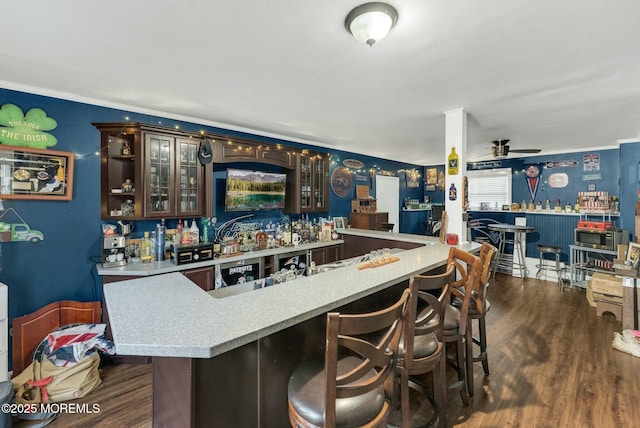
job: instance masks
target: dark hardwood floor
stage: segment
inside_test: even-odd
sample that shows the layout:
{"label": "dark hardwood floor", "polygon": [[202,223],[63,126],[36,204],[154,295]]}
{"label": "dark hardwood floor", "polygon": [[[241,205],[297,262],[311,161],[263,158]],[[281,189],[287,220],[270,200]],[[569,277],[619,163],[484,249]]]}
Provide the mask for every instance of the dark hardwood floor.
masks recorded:
{"label": "dark hardwood floor", "polygon": [[[471,407],[463,408],[458,393],[449,397],[447,413],[450,426],[465,427],[636,427],[640,422],[640,358],[616,350],[611,346],[614,331],[621,331],[621,322],[608,312],[599,318],[588,304],[583,289],[566,289],[561,293],[556,283],[529,279],[524,282],[506,275],[498,275],[489,288],[488,295],[492,310],[487,314],[490,376],[485,378],[480,363],[475,366],[475,397]],[[100,412],[96,414],[61,414],[49,427],[85,427],[89,426],[138,427],[151,427],[151,365],[112,365],[102,368],[103,385],[79,402],[100,404]]]}

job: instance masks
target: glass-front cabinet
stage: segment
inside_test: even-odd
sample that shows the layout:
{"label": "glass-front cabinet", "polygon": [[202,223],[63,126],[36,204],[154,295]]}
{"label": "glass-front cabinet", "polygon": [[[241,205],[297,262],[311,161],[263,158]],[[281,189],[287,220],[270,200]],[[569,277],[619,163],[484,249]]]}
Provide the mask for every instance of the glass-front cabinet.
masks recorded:
{"label": "glass-front cabinet", "polygon": [[288,195],[286,212],[298,213],[309,212],[326,212],[329,210],[328,201],[328,184],[329,164],[328,157],[319,154],[306,152],[298,154],[297,168],[289,173],[287,180],[287,191]]}
{"label": "glass-front cabinet", "polygon": [[200,217],[210,216],[212,211],[212,165],[201,165],[198,156],[200,138],[190,136],[164,128],[134,123],[100,123],[94,124],[101,132],[102,149],[101,218],[106,220],[157,218]]}
{"label": "glass-front cabinet", "polygon": [[153,134],[145,134],[146,157],[148,161],[146,180],[151,185],[146,187],[145,206],[145,217],[152,218],[202,216],[204,203],[201,189],[203,184],[203,168],[198,158],[199,139],[185,139]]}

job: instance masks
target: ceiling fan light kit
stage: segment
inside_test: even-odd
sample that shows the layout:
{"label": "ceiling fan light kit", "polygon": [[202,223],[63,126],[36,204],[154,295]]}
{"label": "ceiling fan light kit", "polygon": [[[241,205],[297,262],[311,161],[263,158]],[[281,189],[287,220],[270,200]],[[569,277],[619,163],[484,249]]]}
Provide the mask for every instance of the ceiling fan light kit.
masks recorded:
{"label": "ceiling fan light kit", "polygon": [[348,32],[352,34],[355,39],[370,46],[374,44],[385,37],[396,23],[398,18],[397,10],[392,6],[388,4],[380,2],[370,2],[358,6],[349,12],[345,20],[345,26]]}
{"label": "ceiling fan light kit", "polygon": [[503,159],[507,157],[509,153],[527,153],[532,154],[539,153],[542,149],[516,149],[510,150],[509,146],[507,143],[511,140],[507,139],[500,140],[496,140],[492,141],[493,146],[491,151],[494,158],[499,159]]}

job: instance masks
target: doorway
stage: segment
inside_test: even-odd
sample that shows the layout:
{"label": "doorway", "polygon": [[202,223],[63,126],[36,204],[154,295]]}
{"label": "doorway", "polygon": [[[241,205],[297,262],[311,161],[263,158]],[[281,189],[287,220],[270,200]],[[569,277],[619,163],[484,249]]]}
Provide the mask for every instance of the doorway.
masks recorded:
{"label": "doorway", "polygon": [[393,232],[399,232],[399,208],[400,204],[399,189],[399,178],[395,177],[376,175],[376,191],[377,211],[382,212],[388,212],[388,222],[394,224]]}

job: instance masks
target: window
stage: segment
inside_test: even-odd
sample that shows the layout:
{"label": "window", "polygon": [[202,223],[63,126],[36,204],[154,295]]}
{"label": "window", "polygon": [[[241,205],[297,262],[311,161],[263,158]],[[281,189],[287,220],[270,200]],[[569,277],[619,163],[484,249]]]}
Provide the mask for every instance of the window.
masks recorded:
{"label": "window", "polygon": [[485,203],[485,209],[501,209],[503,204],[511,204],[512,186],[512,173],[510,168],[501,168],[503,169],[480,170],[467,171],[468,183],[468,191],[469,209],[474,210],[481,209]]}

